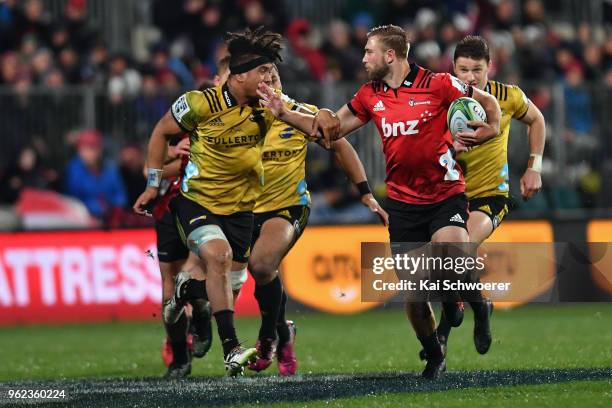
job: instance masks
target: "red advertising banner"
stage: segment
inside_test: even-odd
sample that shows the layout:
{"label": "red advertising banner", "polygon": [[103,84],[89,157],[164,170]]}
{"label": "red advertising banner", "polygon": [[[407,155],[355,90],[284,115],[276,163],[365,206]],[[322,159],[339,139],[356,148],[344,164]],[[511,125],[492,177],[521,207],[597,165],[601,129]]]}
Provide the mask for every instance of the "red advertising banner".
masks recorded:
{"label": "red advertising banner", "polygon": [[[0,325],[31,323],[93,322],[113,320],[130,320],[159,319],[161,292],[161,280],[156,258],[155,234],[153,230],[120,230],[116,231],[55,232],[0,234]],[[253,294],[254,283],[250,278],[245,286],[236,306],[237,314],[256,315],[258,310]]]}

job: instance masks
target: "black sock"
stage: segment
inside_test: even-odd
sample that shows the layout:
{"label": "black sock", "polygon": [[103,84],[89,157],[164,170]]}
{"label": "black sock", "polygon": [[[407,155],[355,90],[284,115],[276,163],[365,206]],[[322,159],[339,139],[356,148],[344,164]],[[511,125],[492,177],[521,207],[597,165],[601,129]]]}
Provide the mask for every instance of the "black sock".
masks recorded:
{"label": "black sock", "polygon": [[264,285],[256,285],[255,290],[255,297],[258,302],[262,319],[259,335],[259,339],[272,339],[276,338],[276,325],[278,320],[279,312],[282,300],[282,286],[280,280],[277,275],[274,280]]}
{"label": "black sock", "polygon": [[[465,299],[469,299],[469,303],[474,313],[474,318],[480,320],[486,319],[488,311],[485,304],[485,300],[480,290],[474,290],[469,292],[469,296]],[[480,277],[476,276],[472,277],[471,281],[478,283],[480,282]]]}
{"label": "black sock", "polygon": [[474,313],[474,318],[479,320],[483,320],[486,319],[488,312],[484,298],[483,301],[470,301],[469,303]]}
{"label": "black sock", "polygon": [[425,351],[427,356],[427,360],[439,360],[444,358],[442,351],[441,346],[438,339],[437,333],[434,329],[434,331],[430,336],[422,338],[423,337],[418,337],[418,338],[422,345]]}
{"label": "black sock", "polygon": [[183,364],[187,362],[189,358],[187,349],[186,338],[188,322],[188,318],[184,312],[183,312],[177,322],[170,324],[164,324],[167,334],[173,353],[173,362],[179,364]]}
{"label": "black sock", "polygon": [[171,324],[164,323],[167,335],[170,342],[178,342],[182,341],[184,343],[186,342],[187,328],[189,322],[185,312],[183,311],[178,319],[175,323]]}
{"label": "black sock", "polygon": [[440,319],[440,321],[436,330],[438,334],[439,338],[441,336],[448,338],[450,334],[451,328],[451,326],[449,325],[445,315],[444,311],[442,311]]}
{"label": "black sock", "polygon": [[239,345],[239,342],[235,330],[233,316],[234,318],[234,311],[227,309],[216,312],[214,314],[217,324],[218,332],[223,348],[224,356],[227,356],[232,349]]}
{"label": "black sock", "polygon": [[204,280],[189,279],[188,281],[184,283],[181,289],[181,298],[182,298],[188,301],[200,299],[208,300],[206,289],[206,281]]}
{"label": "black sock", "polygon": [[199,299],[191,301],[192,309],[192,316],[191,325],[195,333],[199,335],[203,335],[210,326],[211,316],[211,311],[209,306],[208,301],[202,299]]}
{"label": "black sock", "polygon": [[290,335],[289,328],[287,324],[285,314],[287,298],[286,292],[283,290],[282,294],[281,303],[276,328],[278,336],[279,344],[281,345],[286,343],[290,340]]}
{"label": "black sock", "polygon": [[180,341],[176,342],[170,342],[173,353],[173,359],[172,363],[176,365],[183,365],[189,361],[189,354],[186,341]]}

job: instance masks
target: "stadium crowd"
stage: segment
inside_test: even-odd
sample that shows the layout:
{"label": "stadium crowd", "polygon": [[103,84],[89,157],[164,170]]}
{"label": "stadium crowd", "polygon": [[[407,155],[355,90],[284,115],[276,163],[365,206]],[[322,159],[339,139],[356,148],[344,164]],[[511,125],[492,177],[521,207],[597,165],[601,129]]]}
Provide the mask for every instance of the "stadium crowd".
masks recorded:
{"label": "stadium crowd", "polygon": [[[465,34],[478,33],[487,38],[493,50],[492,78],[509,83],[519,83],[544,114],[549,126],[546,156],[558,159],[556,145],[563,143],[566,180],[559,180],[555,161],[546,159],[543,176],[546,192],[523,208],[535,210],[612,207],[612,193],[603,188],[604,180],[612,175],[612,128],[604,107],[612,85],[612,36],[609,2],[603,2],[603,24],[551,21],[551,12],[559,11],[559,2],[543,0],[392,0],[344,1],[344,11],[326,23],[291,17],[283,0],[188,0],[174,1],[152,0],[151,24],[147,41],[132,42],[129,53],[110,49],[101,31],[88,16],[88,0],[66,0],[63,16],[53,18],[41,0],[6,0],[0,3],[0,91],[4,148],[0,158],[0,205],[13,206],[25,187],[58,191],[82,201],[91,215],[113,226],[142,224],[127,213],[145,182],[142,176],[144,143],[151,129],[181,90],[194,89],[216,73],[216,61],[226,53],[223,36],[226,31],[263,25],[285,34],[286,46],[280,71],[285,83],[300,82],[332,87],[347,81],[355,84],[367,80],[361,62],[367,31],[379,23],[395,23],[407,29],[412,44],[409,59],[435,71],[451,72],[454,46]],[[316,196],[311,221],[364,221],[357,195],[345,181],[338,178],[333,156],[317,154],[308,167],[309,188]],[[117,120],[97,120],[97,129],[74,128],[75,110],[66,109],[73,85],[83,85],[96,90],[96,114]],[[555,100],[564,100],[563,134],[553,134],[551,124],[558,118]],[[524,169],[527,155],[510,153],[510,168]],[[552,84],[560,84],[561,99]]]}

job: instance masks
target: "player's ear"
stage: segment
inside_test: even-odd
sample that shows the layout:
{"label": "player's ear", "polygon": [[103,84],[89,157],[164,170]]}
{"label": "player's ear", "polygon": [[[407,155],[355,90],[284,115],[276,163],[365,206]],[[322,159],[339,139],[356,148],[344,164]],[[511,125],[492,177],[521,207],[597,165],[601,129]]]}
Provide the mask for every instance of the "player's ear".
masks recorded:
{"label": "player's ear", "polygon": [[242,83],[246,81],[247,77],[247,73],[241,73],[234,75],[234,76],[238,82]]}
{"label": "player's ear", "polygon": [[386,63],[389,64],[393,63],[396,59],[396,57],[395,50],[391,49],[388,49],[386,52]]}

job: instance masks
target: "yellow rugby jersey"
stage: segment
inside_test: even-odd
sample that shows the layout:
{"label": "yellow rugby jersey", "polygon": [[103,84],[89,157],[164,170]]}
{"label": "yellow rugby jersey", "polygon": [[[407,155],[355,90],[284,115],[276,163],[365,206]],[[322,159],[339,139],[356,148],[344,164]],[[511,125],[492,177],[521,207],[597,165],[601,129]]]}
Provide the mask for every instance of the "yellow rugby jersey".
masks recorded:
{"label": "yellow rugby jersey", "polygon": [[466,194],[468,199],[499,195],[508,196],[509,190],[509,176],[507,158],[507,145],[511,119],[521,119],[528,110],[529,102],[522,90],[517,86],[503,84],[495,81],[489,80],[484,90],[497,98],[501,109],[500,134],[467,152],[463,152],[458,155],[458,162],[463,170],[466,186]]}
{"label": "yellow rugby jersey", "polygon": [[227,215],[242,211],[252,211],[264,180],[264,173],[261,158],[264,138],[274,119],[269,110],[260,107],[239,106],[226,85],[199,91],[190,91],[179,97],[171,107],[171,113],[179,125],[190,134],[190,154],[182,182],[181,191],[184,196],[206,208],[214,214]]}
{"label": "yellow rugby jersey", "polygon": [[[261,213],[298,205],[310,205],[311,202],[305,179],[305,164],[308,141],[315,141],[309,136],[277,119],[267,133],[264,145],[262,158],[264,167],[265,181],[261,194],[256,202],[254,213]],[[315,114],[319,109],[312,105],[300,104],[294,104],[292,109],[298,109],[303,112]]]}

